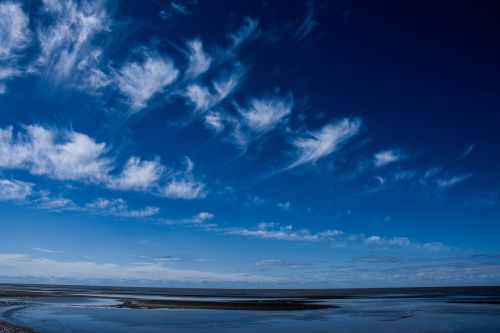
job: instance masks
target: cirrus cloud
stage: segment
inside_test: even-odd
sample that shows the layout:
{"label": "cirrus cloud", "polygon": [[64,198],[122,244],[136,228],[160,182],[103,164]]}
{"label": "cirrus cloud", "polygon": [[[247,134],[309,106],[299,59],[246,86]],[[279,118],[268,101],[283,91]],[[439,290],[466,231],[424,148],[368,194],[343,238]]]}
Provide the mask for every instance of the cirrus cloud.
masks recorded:
{"label": "cirrus cloud", "polygon": [[96,140],[85,134],[69,130],[65,131],[50,129],[37,125],[22,126],[22,130],[15,133],[13,127],[0,128],[0,169],[18,169],[25,170],[34,175],[47,177],[55,180],[66,181],[77,181],[89,184],[101,185],[113,190],[140,191],[171,198],[182,199],[188,199],[203,198],[207,193],[205,184],[196,178],[193,174],[194,163],[189,158],[185,159],[186,167],[181,170],[166,169],[161,163],[159,159],[149,160],[143,160],[138,157],[130,157],[122,167],[121,173],[115,174],[114,170],[119,169],[116,164],[117,157],[110,155],[111,146]]}
{"label": "cirrus cloud", "polygon": [[32,193],[33,184],[21,181],[15,180],[4,179],[0,179],[0,201],[16,201],[23,200],[30,196]]}
{"label": "cirrus cloud", "polygon": [[154,53],[143,52],[143,61],[126,63],[117,73],[117,83],[119,91],[127,97],[133,111],[137,111],[145,107],[150,99],[156,94],[162,92],[164,88],[172,83],[177,79],[179,72],[171,60]]}
{"label": "cirrus cloud", "polygon": [[6,81],[22,74],[22,70],[19,66],[18,61],[22,54],[21,52],[26,49],[31,40],[31,33],[29,29],[29,17],[23,10],[20,4],[16,2],[2,2],[0,5],[0,95],[6,92]]}
{"label": "cirrus cloud", "polygon": [[317,131],[309,132],[304,136],[296,138],[293,142],[294,147],[297,149],[297,158],[287,169],[293,168],[304,164],[313,163],[331,154],[340,148],[341,145],[343,144],[359,132],[361,128],[361,120],[355,118],[353,119],[347,118],[336,122],[330,123]]}

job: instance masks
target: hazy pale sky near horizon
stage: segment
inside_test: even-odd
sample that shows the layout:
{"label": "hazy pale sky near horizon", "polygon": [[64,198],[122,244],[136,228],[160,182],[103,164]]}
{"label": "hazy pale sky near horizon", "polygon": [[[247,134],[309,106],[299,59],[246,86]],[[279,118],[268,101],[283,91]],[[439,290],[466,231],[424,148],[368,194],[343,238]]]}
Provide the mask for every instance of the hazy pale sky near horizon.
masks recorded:
{"label": "hazy pale sky near horizon", "polygon": [[264,1],[152,0],[148,1],[0,0],[0,282],[30,282],[116,284],[196,287],[347,287],[500,284],[500,38],[499,5],[493,2],[417,1]]}

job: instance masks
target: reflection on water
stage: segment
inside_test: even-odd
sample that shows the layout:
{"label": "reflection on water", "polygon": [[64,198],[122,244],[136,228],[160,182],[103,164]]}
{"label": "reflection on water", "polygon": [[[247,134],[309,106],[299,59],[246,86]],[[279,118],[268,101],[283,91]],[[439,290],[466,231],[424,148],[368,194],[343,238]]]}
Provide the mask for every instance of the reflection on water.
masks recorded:
{"label": "reflection on water", "polygon": [[17,305],[0,307],[0,319],[25,326],[29,326],[43,333],[80,332],[84,333],[93,332],[117,333],[140,332],[150,333],[163,332],[291,332],[464,332],[500,332],[500,305],[488,304],[449,303],[457,299],[452,297],[430,298],[404,298],[362,297],[347,299],[324,300],[340,307],[332,309],[301,311],[242,311],[187,309],[132,309],[111,307],[121,302],[112,299],[89,298],[44,298],[31,300],[21,299],[0,299],[2,301],[18,301],[27,303]]}

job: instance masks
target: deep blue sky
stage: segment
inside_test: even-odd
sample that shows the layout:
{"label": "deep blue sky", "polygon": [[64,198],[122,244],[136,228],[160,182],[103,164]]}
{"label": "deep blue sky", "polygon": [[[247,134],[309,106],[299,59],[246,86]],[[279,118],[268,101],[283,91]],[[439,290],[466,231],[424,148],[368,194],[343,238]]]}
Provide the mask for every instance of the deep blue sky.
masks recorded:
{"label": "deep blue sky", "polygon": [[500,160],[498,144],[500,140],[500,7],[492,2],[310,1],[78,1],[74,0],[0,1],[0,281],[83,283],[175,286],[338,287],[500,284]]}

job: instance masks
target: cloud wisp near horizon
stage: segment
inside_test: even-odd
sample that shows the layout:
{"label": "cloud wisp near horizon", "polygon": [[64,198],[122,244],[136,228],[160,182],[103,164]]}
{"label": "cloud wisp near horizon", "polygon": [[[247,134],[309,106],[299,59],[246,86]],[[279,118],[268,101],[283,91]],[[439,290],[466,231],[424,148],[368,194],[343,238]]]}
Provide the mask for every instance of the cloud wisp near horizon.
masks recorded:
{"label": "cloud wisp near horizon", "polygon": [[[352,4],[335,5],[315,1],[284,3],[180,1],[171,2],[137,1],[44,0],[35,2],[0,0],[0,281],[40,281],[195,286],[264,286],[293,285],[302,280],[312,281],[310,287],[401,285],[405,277],[411,285],[499,283],[496,233],[499,229],[500,165],[494,144],[499,132],[494,110],[500,105],[497,95],[471,88],[470,82],[489,82],[488,87],[499,87],[489,71],[480,66],[486,53],[468,54],[475,41],[446,35],[450,46],[440,54],[426,55],[426,66],[421,62],[423,50],[406,45],[402,25],[428,45],[436,45],[438,37],[416,29],[402,9],[383,26],[376,25],[371,11],[386,16],[380,9]],[[472,60],[463,68],[442,59],[464,53]],[[476,279],[460,276],[467,268],[477,273]],[[452,77],[458,71],[470,79],[459,82]],[[390,42],[389,34],[399,35],[397,44]],[[439,29],[440,23],[433,19],[428,23]],[[388,55],[402,52],[397,61]],[[408,84],[396,78],[413,78]],[[467,28],[479,30],[470,22]]]}

